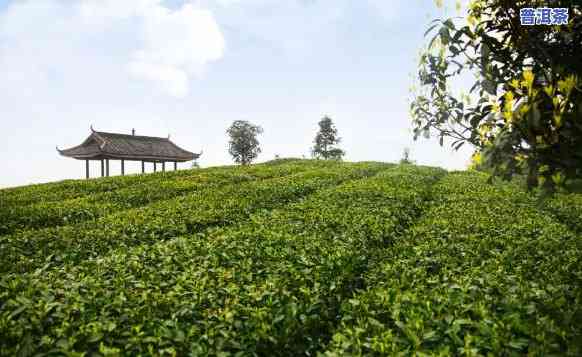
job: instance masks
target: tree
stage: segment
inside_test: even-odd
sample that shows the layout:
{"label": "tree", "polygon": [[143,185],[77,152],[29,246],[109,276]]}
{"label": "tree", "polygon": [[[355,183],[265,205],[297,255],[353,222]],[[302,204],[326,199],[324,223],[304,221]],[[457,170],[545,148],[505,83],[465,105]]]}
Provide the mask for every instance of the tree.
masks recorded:
{"label": "tree", "polygon": [[316,158],[331,159],[341,160],[341,159],[346,152],[334,146],[340,143],[341,139],[338,135],[337,130],[330,117],[324,116],[319,122],[319,131],[316,136],[314,142],[314,146],[312,149],[312,156]]}
{"label": "tree", "polygon": [[230,136],[229,145],[229,151],[235,162],[244,165],[248,165],[255,159],[261,151],[257,136],[263,132],[263,129],[259,126],[251,124],[247,121],[237,120],[228,128],[226,132]]}
{"label": "tree", "polygon": [[403,152],[403,157],[400,161],[400,164],[415,164],[415,161],[411,159],[410,154],[410,150],[409,148],[405,148]]}
{"label": "tree", "polygon": [[[573,0],[541,0],[536,2],[521,0],[472,0],[465,24],[452,19],[435,20],[426,33],[435,33],[421,57],[417,76],[420,87],[416,89],[411,105],[415,138],[436,133],[442,146],[445,138],[452,139],[452,147],[457,151],[464,143],[474,146],[481,167],[495,176],[509,179],[516,174],[527,175],[528,189],[538,185],[548,190],[582,175],[582,63],[579,56],[582,45],[582,8]],[[565,19],[554,8],[568,8],[569,20],[565,25],[521,25],[522,15],[530,15],[522,9],[551,7],[552,20]],[[467,73],[475,78],[468,94],[454,94],[450,86],[452,79],[467,78]]]}

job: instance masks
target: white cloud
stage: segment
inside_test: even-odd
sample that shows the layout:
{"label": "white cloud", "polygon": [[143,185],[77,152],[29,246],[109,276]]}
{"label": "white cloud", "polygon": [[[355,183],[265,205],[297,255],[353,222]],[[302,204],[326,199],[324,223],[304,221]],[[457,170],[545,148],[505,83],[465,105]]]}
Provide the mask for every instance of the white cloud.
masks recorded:
{"label": "white cloud", "polygon": [[293,0],[283,1],[261,0],[198,0],[198,3],[213,9],[219,18],[221,24],[230,31],[233,37],[241,36],[248,43],[260,43],[278,51],[288,59],[295,58],[301,59],[315,50],[321,42],[331,44],[341,42],[341,34],[337,34],[337,25],[348,11],[350,0]]}
{"label": "white cloud", "polygon": [[98,23],[112,19],[124,19],[136,16],[142,16],[147,13],[155,10],[161,6],[159,0],[82,0],[76,5],[80,14],[88,22]]}
{"label": "white cloud", "polygon": [[179,67],[147,61],[136,60],[131,62],[128,67],[129,71],[133,76],[158,83],[164,91],[173,96],[178,97],[184,97],[188,91],[188,74],[183,70],[179,69]]}
{"label": "white cloud", "polygon": [[116,84],[132,78],[152,83],[169,95],[183,98],[188,92],[189,79],[200,77],[208,64],[221,58],[224,54],[225,42],[220,29],[210,11],[188,4],[174,10],[164,7],[160,0],[83,0],[79,2],[68,2],[57,0],[37,0],[12,3],[0,17],[0,75],[8,80],[2,86],[49,86],[49,77],[58,77],[64,86],[79,82],[82,77],[86,82],[107,80]]}
{"label": "white cloud", "polygon": [[191,76],[201,76],[206,64],[221,58],[224,52],[224,39],[221,32],[212,15],[209,11],[196,8],[190,4],[186,4],[180,10],[172,11],[160,6],[155,7],[143,14],[144,27],[143,40],[144,47],[133,54],[133,58],[129,66],[131,73],[139,78],[160,82],[167,92],[176,96],[185,96],[187,91],[187,79]]}

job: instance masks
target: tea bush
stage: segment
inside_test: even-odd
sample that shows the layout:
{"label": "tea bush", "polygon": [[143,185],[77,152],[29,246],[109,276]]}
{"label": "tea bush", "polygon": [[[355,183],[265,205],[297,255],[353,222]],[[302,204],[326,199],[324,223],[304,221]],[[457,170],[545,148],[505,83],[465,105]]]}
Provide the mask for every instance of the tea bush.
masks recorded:
{"label": "tea bush", "polygon": [[[16,351],[27,346],[18,341],[31,341],[35,352],[52,350],[98,351],[101,345],[135,354],[173,352],[180,354],[218,354],[222,352],[237,352],[267,354],[274,351],[291,354],[317,349],[328,336],[334,322],[340,300],[347,297],[358,285],[358,277],[366,268],[365,254],[380,245],[390,236],[397,237],[418,213],[428,187],[444,171],[432,169],[412,173],[398,169],[385,171],[373,178],[349,181],[334,189],[321,184],[319,191],[301,201],[282,208],[253,213],[248,221],[238,220],[238,224],[148,245],[143,244],[127,249],[117,249],[100,258],[61,268],[18,275],[11,283],[6,310],[15,318],[2,320],[1,330],[6,332]],[[33,302],[54,306],[51,310],[22,308]],[[344,167],[341,174],[357,179],[348,168]],[[285,190],[299,180],[295,178],[280,187]],[[325,178],[324,172],[313,172],[314,177]],[[274,193],[261,192],[263,199]]]}
{"label": "tea bush", "polygon": [[[25,192],[19,195],[12,195],[23,200],[16,204],[7,204],[0,206],[0,235],[11,233],[17,230],[66,225],[100,217],[120,210],[143,206],[159,200],[167,199],[200,189],[253,180],[276,177],[300,172],[309,168],[324,167],[324,162],[313,161],[308,164],[297,165],[292,162],[272,168],[267,164],[248,167],[226,168],[222,167],[193,171],[189,170],[142,176],[110,178],[105,179],[108,183],[97,186],[96,181],[89,181],[85,183],[86,191],[72,189],[68,181],[64,185],[66,193],[60,185],[56,197],[81,196],[56,202],[46,195],[56,195],[49,190],[45,196],[42,192],[55,184],[37,185],[35,189],[19,188],[9,192]],[[36,204],[22,204],[28,202],[24,193],[36,192]],[[117,182],[117,186],[113,185],[112,182]]]}
{"label": "tea bush", "polygon": [[582,346],[582,239],[549,215],[536,209],[536,201],[525,193],[511,190],[509,186],[500,187],[483,185],[484,176],[474,173],[450,174],[435,187],[434,201],[426,213],[404,236],[382,254],[377,266],[366,274],[365,284],[367,288],[342,305],[342,320],[328,348],[327,355],[365,354],[516,355],[580,355]]}
{"label": "tea bush", "polygon": [[582,194],[578,193],[564,194],[560,192],[542,204],[546,211],[554,215],[556,218],[576,232],[582,235]]}
{"label": "tea bush", "polygon": [[[441,169],[421,166],[291,160],[280,160],[247,168],[231,167],[140,176],[141,183],[125,184],[129,178],[107,179],[80,183],[78,188],[69,182],[0,191],[10,204],[2,209],[32,213],[17,224],[5,215],[0,223],[13,230],[0,237],[0,355],[171,355],[261,356],[282,355],[582,355],[582,241],[578,227],[582,205],[577,195],[557,195],[543,205],[516,185],[504,183],[487,184],[487,176],[473,171],[448,173]],[[41,206],[50,203],[63,210],[48,211],[43,222]],[[31,205],[27,200],[36,190],[40,201]],[[78,220],[62,221],[68,213],[79,214]],[[62,202],[50,194],[64,192]],[[83,217],[83,208],[96,214]]]}
{"label": "tea bush", "polygon": [[114,247],[129,246],[173,238],[179,235],[198,232],[212,226],[231,224],[246,217],[254,210],[271,208],[299,198],[327,185],[337,184],[348,179],[372,173],[383,165],[366,165],[367,170],[362,170],[362,165],[345,166],[340,169],[318,169],[257,182],[248,182],[219,187],[213,187],[169,200],[161,201],[145,207],[124,211],[101,218],[96,221],[78,225],[26,231],[9,236],[0,237],[0,260],[5,263],[0,271],[25,271],[37,268],[45,264],[60,264],[64,262],[76,262],[103,254]]}

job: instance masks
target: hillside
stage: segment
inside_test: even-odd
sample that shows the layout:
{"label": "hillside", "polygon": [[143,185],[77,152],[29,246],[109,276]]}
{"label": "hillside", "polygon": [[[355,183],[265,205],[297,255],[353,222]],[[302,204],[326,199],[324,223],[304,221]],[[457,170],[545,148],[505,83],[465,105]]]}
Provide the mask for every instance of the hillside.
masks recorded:
{"label": "hillside", "polygon": [[224,167],[79,181],[70,181],[0,190],[0,356],[52,353],[187,355],[384,355],[421,353],[448,355],[582,355],[582,195],[559,195],[540,205],[534,197],[512,184],[487,185],[487,177],[477,172],[450,172],[430,167],[376,163],[342,163],[306,160],[283,160],[246,167]]}

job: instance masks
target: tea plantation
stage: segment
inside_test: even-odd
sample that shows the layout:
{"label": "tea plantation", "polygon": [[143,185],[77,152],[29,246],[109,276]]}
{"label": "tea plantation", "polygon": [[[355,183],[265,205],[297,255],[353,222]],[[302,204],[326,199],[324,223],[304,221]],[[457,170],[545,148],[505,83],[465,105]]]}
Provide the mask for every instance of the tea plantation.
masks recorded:
{"label": "tea plantation", "polygon": [[77,356],[123,355],[218,356],[468,355],[472,356],[555,355],[582,356],[582,194],[558,194],[543,203],[517,185],[506,183],[487,184],[487,176],[477,172],[448,172],[438,168],[369,162],[349,163],[303,160],[281,160],[245,167],[221,167],[80,181],[69,181],[0,190],[0,356],[64,355]]}

